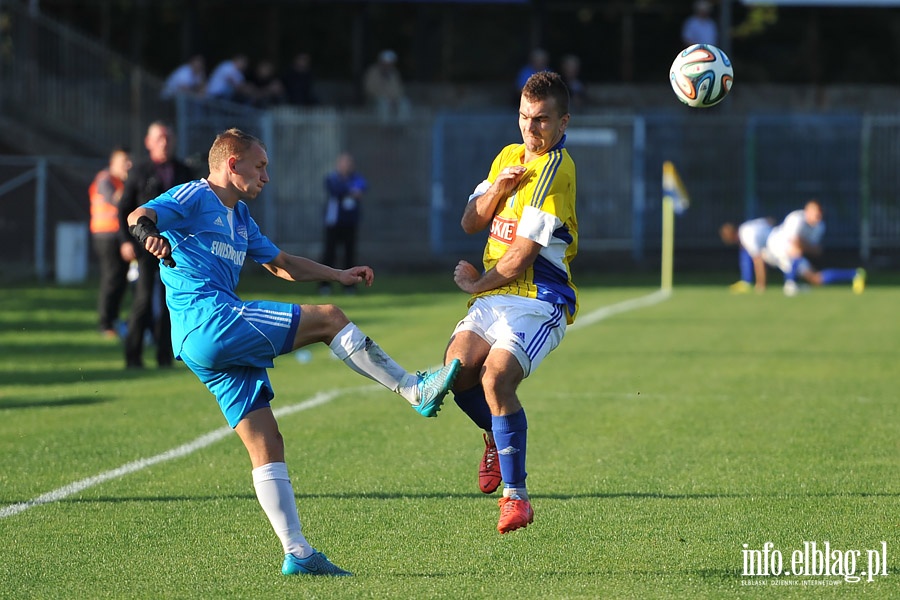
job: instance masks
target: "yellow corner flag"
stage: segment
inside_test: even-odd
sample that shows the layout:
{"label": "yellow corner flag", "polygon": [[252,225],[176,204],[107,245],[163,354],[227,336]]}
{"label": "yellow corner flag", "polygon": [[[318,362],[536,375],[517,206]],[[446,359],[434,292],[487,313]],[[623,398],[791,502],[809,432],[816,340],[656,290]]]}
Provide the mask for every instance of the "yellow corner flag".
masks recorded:
{"label": "yellow corner flag", "polygon": [[668,198],[671,199],[673,208],[676,214],[681,214],[690,206],[690,200],[687,191],[674,165],[671,161],[665,161],[663,165],[662,184],[664,199]]}
{"label": "yellow corner flag", "polygon": [[674,227],[674,214],[681,214],[689,207],[690,201],[685,187],[672,162],[666,160],[663,165],[662,182],[663,193],[662,214],[661,288],[667,293],[671,292],[673,284]]}

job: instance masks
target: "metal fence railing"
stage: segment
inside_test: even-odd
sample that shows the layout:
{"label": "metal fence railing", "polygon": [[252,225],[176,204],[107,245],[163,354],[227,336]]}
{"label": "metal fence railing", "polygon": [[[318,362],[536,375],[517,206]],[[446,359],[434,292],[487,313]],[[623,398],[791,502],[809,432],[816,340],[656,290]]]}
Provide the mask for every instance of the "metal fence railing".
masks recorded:
{"label": "metal fence railing", "polygon": [[[42,278],[49,273],[55,221],[88,219],[87,187],[113,146],[127,142],[138,153],[147,123],[161,117],[177,124],[179,156],[191,160],[203,174],[205,156],[216,132],[236,125],[262,138],[269,148],[271,182],[253,207],[254,215],[268,235],[286,251],[316,257],[320,251],[324,177],[340,151],[350,151],[370,185],[363,207],[360,259],[399,268],[419,268],[454,262],[462,254],[476,260],[484,238],[464,236],[457,225],[468,194],[486,175],[492,159],[504,145],[520,141],[515,112],[507,108],[500,114],[435,112],[421,105],[406,121],[381,122],[365,110],[283,107],[261,110],[241,105],[180,98],[177,103],[159,100],[160,81],[93,41],[28,10],[22,1],[0,0],[0,8],[11,21],[0,46],[0,116],[47,130],[53,137],[74,139],[94,157],[85,161],[52,157],[0,159],[0,236],[4,272],[24,263]],[[827,225],[826,246],[857,255],[865,262],[880,254],[900,251],[900,114],[746,113],[695,110],[620,114],[573,114],[567,144],[577,166],[580,243],[583,254],[623,253],[637,264],[658,260],[661,234],[662,163],[673,162],[690,192],[692,207],[676,221],[676,252],[704,253],[722,248],[716,231],[721,223],[766,215],[780,218],[813,196],[825,204]]]}
{"label": "metal fence railing", "polygon": [[78,223],[87,231],[89,218],[88,187],[94,176],[105,165],[103,160],[56,156],[0,156],[0,258],[0,279],[35,277],[42,281],[56,271],[53,258],[59,250],[55,233],[62,223]]}
{"label": "metal fence railing", "polygon": [[113,53],[97,42],[40,14],[31,14],[21,1],[3,0],[0,6],[9,22],[0,56],[0,113],[8,117],[35,124],[55,136],[64,137],[103,156],[115,145],[127,145],[136,149],[141,148],[145,125],[156,119],[171,120],[174,116],[174,105],[159,98],[162,82],[120,55]]}
{"label": "metal fence railing", "polygon": [[[572,118],[568,148],[577,165],[579,230],[583,249],[628,249],[637,261],[657,256],[661,237],[662,163],[673,161],[691,196],[691,208],[678,219],[677,248],[695,250],[721,247],[717,229],[722,223],[769,215],[778,220],[813,197],[821,201],[826,210],[827,228],[826,244],[831,248],[857,252],[866,261],[874,250],[900,250],[900,176],[896,167],[900,158],[900,118],[853,115],[800,114],[717,116],[699,112],[687,116],[647,115]],[[433,212],[442,223],[451,198],[464,199],[486,172],[492,158],[504,144],[517,139],[517,132],[509,133],[510,118],[472,119],[458,116],[436,119],[434,129],[435,178],[437,194]],[[469,243],[457,230],[454,219],[448,228],[439,225],[432,237],[441,249]]]}
{"label": "metal fence railing", "polygon": [[[672,160],[691,196],[691,208],[677,219],[676,251],[702,252],[722,249],[717,233],[720,223],[766,215],[781,218],[810,198],[818,198],[826,209],[826,247],[859,256],[865,263],[874,255],[900,252],[900,116],[793,115],[774,117],[713,117],[701,119],[635,115],[573,119],[568,146],[578,170],[578,207],[581,249],[587,254],[615,251],[631,256],[636,264],[657,260],[661,236],[662,162]],[[252,209],[263,230],[286,251],[316,257],[319,253],[324,196],[323,179],[340,151],[349,150],[371,185],[364,202],[360,253],[366,261],[399,268],[444,264],[462,256],[476,257],[484,239],[462,235],[458,223],[467,196],[486,175],[492,158],[505,144],[519,140],[514,115],[423,115],[405,123],[380,124],[365,113],[291,110],[258,111],[206,106],[206,110],[178,115],[182,154],[204,170],[203,158],[216,132],[237,125],[263,138],[269,150],[271,182]],[[40,219],[87,220],[87,187],[102,160],[45,159],[45,202],[51,217],[34,212],[38,161],[25,168],[19,158],[0,161],[0,229],[4,262],[29,261],[38,273],[46,274],[49,237],[42,242],[33,237]]]}

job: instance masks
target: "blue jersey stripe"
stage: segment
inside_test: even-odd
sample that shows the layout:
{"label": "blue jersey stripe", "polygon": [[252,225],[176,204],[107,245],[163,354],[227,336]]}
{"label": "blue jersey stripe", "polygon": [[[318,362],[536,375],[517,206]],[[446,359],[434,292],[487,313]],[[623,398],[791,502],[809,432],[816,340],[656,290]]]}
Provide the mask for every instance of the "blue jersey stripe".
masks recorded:
{"label": "blue jersey stripe", "polygon": [[569,277],[567,272],[543,256],[538,255],[533,265],[533,283],[538,289],[537,298],[554,304],[564,304],[568,307],[570,314],[574,314],[576,307],[576,293],[569,284]]}
{"label": "blue jersey stripe", "polygon": [[205,181],[201,180],[195,180],[187,183],[175,189],[174,193],[171,194],[173,198],[179,202],[179,204],[183,204],[195,194],[207,187]]}
{"label": "blue jersey stripe", "polygon": [[534,208],[540,208],[543,204],[545,198],[551,186],[553,180],[562,162],[562,154],[560,150],[555,150],[550,153],[548,163],[542,171],[541,178],[530,203]]}
{"label": "blue jersey stripe", "polygon": [[526,354],[533,360],[553,330],[559,327],[563,313],[561,305],[555,305],[551,319],[544,323],[531,341],[526,349]]}
{"label": "blue jersey stripe", "polygon": [[244,307],[240,312],[243,317],[249,321],[263,323],[275,326],[284,327],[290,327],[292,319],[292,314],[288,312],[282,312],[269,310],[253,309]]}
{"label": "blue jersey stripe", "polygon": [[561,240],[567,244],[571,244],[574,239],[569,230],[567,226],[563,225],[555,230],[553,233],[553,237]]}
{"label": "blue jersey stripe", "polygon": [[542,204],[543,198],[552,174],[551,171],[551,166],[555,155],[555,151],[550,151],[547,155],[547,161],[541,172],[539,180],[535,187],[530,203],[531,206],[538,207]]}

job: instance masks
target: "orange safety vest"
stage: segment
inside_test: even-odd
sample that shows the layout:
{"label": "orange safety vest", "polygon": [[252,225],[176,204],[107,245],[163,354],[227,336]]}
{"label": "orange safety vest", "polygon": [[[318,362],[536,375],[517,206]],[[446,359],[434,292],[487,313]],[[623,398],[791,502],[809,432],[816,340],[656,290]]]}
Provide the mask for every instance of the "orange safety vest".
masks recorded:
{"label": "orange safety vest", "polygon": [[[91,219],[90,224],[90,233],[116,233],[119,229],[118,204],[124,189],[124,182],[110,174],[108,170],[103,170],[97,174],[89,189]],[[112,184],[114,192],[111,198],[107,197],[100,189],[100,185],[104,180]]]}

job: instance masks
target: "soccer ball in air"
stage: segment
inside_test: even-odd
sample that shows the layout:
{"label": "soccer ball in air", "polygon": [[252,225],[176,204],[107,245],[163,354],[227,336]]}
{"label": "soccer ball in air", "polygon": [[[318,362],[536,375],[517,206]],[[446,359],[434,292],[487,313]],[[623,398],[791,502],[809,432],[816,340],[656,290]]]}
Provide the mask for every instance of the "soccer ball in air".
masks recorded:
{"label": "soccer ball in air", "polygon": [[695,44],[681,51],[676,57],[670,69],[670,80],[673,90],[680,101],[689,106],[699,108],[711,107],[722,101],[731,89],[733,80],[733,70],[731,62],[725,53],[717,47],[709,44]]}

